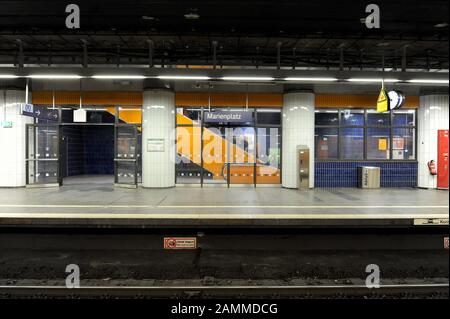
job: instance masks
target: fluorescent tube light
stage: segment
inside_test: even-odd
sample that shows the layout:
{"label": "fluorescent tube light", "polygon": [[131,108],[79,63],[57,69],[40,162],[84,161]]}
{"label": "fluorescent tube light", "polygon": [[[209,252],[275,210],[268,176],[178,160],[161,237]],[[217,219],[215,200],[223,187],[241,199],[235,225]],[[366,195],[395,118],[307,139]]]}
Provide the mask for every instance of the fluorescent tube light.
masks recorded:
{"label": "fluorescent tube light", "polygon": [[228,81],[245,81],[249,82],[256,81],[266,81],[268,82],[273,81],[276,79],[272,77],[222,77],[221,80]]}
{"label": "fluorescent tube light", "polygon": [[82,77],[83,76],[75,75],[50,75],[52,74],[48,75],[42,74],[43,75],[37,74],[39,75],[31,75],[27,77],[33,79],[39,79],[56,80],[60,80],[81,79]]}
{"label": "fluorescent tube light", "polygon": [[[347,80],[347,81],[352,82],[371,83],[382,83],[383,79],[379,78],[378,79],[372,78],[352,78]],[[396,79],[384,79],[384,82],[387,83],[394,83],[401,82],[400,80]]]}
{"label": "fluorescent tube light", "polygon": [[211,80],[211,78],[207,76],[159,76],[156,78],[163,80],[192,80],[194,81]]}
{"label": "fluorescent tube light", "polygon": [[285,78],[285,81],[300,82],[334,82],[339,80],[337,78],[317,77],[307,77],[303,78],[297,77],[292,77],[288,78]]}
{"label": "fluorescent tube light", "polygon": [[19,76],[8,74],[0,74],[0,79],[15,79],[19,78]]}
{"label": "fluorescent tube light", "polygon": [[91,77],[94,79],[113,80],[141,80],[146,79],[146,77],[141,75],[95,75]]}
{"label": "fluorescent tube light", "polygon": [[407,82],[411,83],[426,84],[449,84],[449,80],[440,80],[426,79],[420,80],[422,79],[414,79]]}

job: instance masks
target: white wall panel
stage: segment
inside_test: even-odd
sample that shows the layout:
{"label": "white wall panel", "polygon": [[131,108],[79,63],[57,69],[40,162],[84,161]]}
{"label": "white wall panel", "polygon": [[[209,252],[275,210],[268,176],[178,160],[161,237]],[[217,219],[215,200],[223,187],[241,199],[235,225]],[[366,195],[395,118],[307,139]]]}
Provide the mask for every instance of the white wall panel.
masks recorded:
{"label": "white wall panel", "polygon": [[[175,146],[174,142],[175,120],[175,93],[167,91],[145,91],[143,98],[143,145],[142,149],[143,155],[142,159],[143,179],[143,187],[150,188],[166,188],[175,186]],[[164,151],[160,152],[148,152],[148,140],[164,140]]]}
{"label": "white wall panel", "polygon": [[6,90],[6,91],[0,90],[0,121],[9,121],[13,122],[13,128],[4,128],[0,127],[0,187],[24,187],[26,182],[25,159],[25,147],[26,143],[25,126],[33,123],[33,119],[20,115],[20,104],[25,102],[25,91]]}
{"label": "white wall panel", "polygon": [[312,93],[289,93],[284,95],[283,120],[283,143],[282,166],[282,181],[283,187],[290,188],[298,188],[298,161],[297,147],[301,145],[309,146],[310,150],[310,188],[314,187],[314,156],[315,110],[315,95]]}

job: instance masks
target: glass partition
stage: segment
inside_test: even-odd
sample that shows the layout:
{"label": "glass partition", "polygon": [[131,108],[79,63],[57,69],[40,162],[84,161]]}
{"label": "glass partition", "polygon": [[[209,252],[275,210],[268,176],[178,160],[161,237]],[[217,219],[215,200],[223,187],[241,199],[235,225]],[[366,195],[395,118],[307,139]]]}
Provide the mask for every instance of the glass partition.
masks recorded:
{"label": "glass partition", "polygon": [[364,128],[342,128],[341,131],[341,148],[343,159],[364,159]]}
{"label": "glass partition", "polygon": [[[177,109],[177,147],[176,180],[177,184],[226,185],[237,185],[281,184],[281,129],[282,113],[280,108],[230,108],[184,107]],[[245,113],[243,118],[226,119],[226,112],[234,112]],[[220,121],[213,118],[205,119],[206,113],[217,111]]]}
{"label": "glass partition", "polygon": [[331,127],[329,128],[315,128],[315,137],[316,159],[338,159],[339,157],[338,149],[339,139],[339,129]]}
{"label": "glass partition", "polygon": [[229,130],[225,127],[211,127],[213,126],[203,128],[202,138],[203,142],[202,154],[203,158],[203,184],[228,184],[228,164],[231,159],[228,150],[230,147],[230,139],[231,139]]}
{"label": "glass partition", "polygon": [[391,144],[390,139],[390,128],[367,128],[367,158],[371,160],[385,160],[390,159],[390,153],[391,149],[390,144]]}
{"label": "glass partition", "polygon": [[176,184],[200,184],[202,177],[202,154],[201,156],[202,144],[201,127],[195,126],[179,126],[176,130],[177,138],[176,171]]}
{"label": "glass partition", "polygon": [[229,128],[229,133],[227,137],[228,151],[229,164],[226,171],[229,175],[230,184],[255,184],[256,145],[255,136],[255,131],[254,127],[236,127],[234,128]]}
{"label": "glass partition", "polygon": [[315,145],[315,155],[317,160],[344,160],[348,161],[355,160],[416,160],[416,110],[412,109],[399,110],[383,113],[379,113],[374,110],[367,110],[344,109],[340,110],[316,110]]}
{"label": "glass partition", "polygon": [[59,160],[60,156],[59,151],[60,133],[58,125],[35,124],[26,126],[26,137],[27,141],[26,150],[26,184],[29,186],[60,186],[59,165]]}
{"label": "glass partition", "polygon": [[260,126],[257,130],[257,150],[258,158],[256,177],[257,175],[256,184],[280,184],[281,182],[281,127],[273,127],[261,128]]}
{"label": "glass partition", "polygon": [[116,186],[129,187],[137,187],[138,181],[138,142],[137,125],[131,125],[121,124],[115,126],[115,182]]}

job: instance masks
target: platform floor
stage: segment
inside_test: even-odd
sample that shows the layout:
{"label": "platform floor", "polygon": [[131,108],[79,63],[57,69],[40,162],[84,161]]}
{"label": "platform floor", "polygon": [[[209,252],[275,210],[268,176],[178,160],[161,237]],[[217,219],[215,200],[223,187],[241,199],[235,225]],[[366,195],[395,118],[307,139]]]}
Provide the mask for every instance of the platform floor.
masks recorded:
{"label": "platform floor", "polygon": [[171,227],[212,226],[278,226],[282,227],[295,226],[407,226],[433,219],[448,224],[449,212],[449,191],[410,189],[388,189],[372,190],[350,189],[317,189],[306,191],[289,190],[276,187],[272,188],[191,188],[182,187],[169,189],[124,189],[114,188],[109,177],[83,177],[69,181],[62,188],[38,189],[0,189],[0,225],[6,226],[19,225],[89,226]]}

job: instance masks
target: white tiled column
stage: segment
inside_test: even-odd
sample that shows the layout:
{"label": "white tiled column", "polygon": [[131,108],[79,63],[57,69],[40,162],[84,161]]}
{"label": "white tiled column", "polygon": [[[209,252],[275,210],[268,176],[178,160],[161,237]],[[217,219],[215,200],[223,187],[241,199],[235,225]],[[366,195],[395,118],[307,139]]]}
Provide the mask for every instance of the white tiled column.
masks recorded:
{"label": "white tiled column", "polygon": [[438,157],[437,151],[438,149],[438,130],[445,130],[449,129],[449,95],[428,95],[420,97],[420,106],[418,114],[418,160],[419,164],[418,181],[418,186],[421,188],[437,188],[437,177],[430,174],[427,164],[430,160],[435,160],[437,165]]}
{"label": "white tiled column", "polygon": [[[174,92],[159,90],[153,91],[145,91],[143,95],[143,137],[142,141],[143,145],[142,149],[143,155],[142,159],[143,181],[142,185],[146,188],[166,188],[175,186],[175,143],[171,140],[174,138],[175,122],[175,97]],[[163,142],[165,148],[161,151],[157,151],[149,149],[149,143],[153,144]]]}
{"label": "white tiled column", "polygon": [[0,122],[9,121],[13,123],[13,128],[0,128],[0,187],[24,187],[26,183],[25,154],[26,136],[25,132],[26,124],[32,124],[34,119],[20,115],[20,104],[25,103],[25,92],[13,90],[0,90]]}
{"label": "white tiled column", "polygon": [[297,147],[301,145],[309,146],[310,150],[310,188],[314,188],[314,157],[315,109],[315,97],[314,93],[288,93],[284,95],[283,120],[283,142],[282,165],[282,186],[286,188],[298,188],[298,180],[299,178],[297,169],[298,165],[298,160]]}

